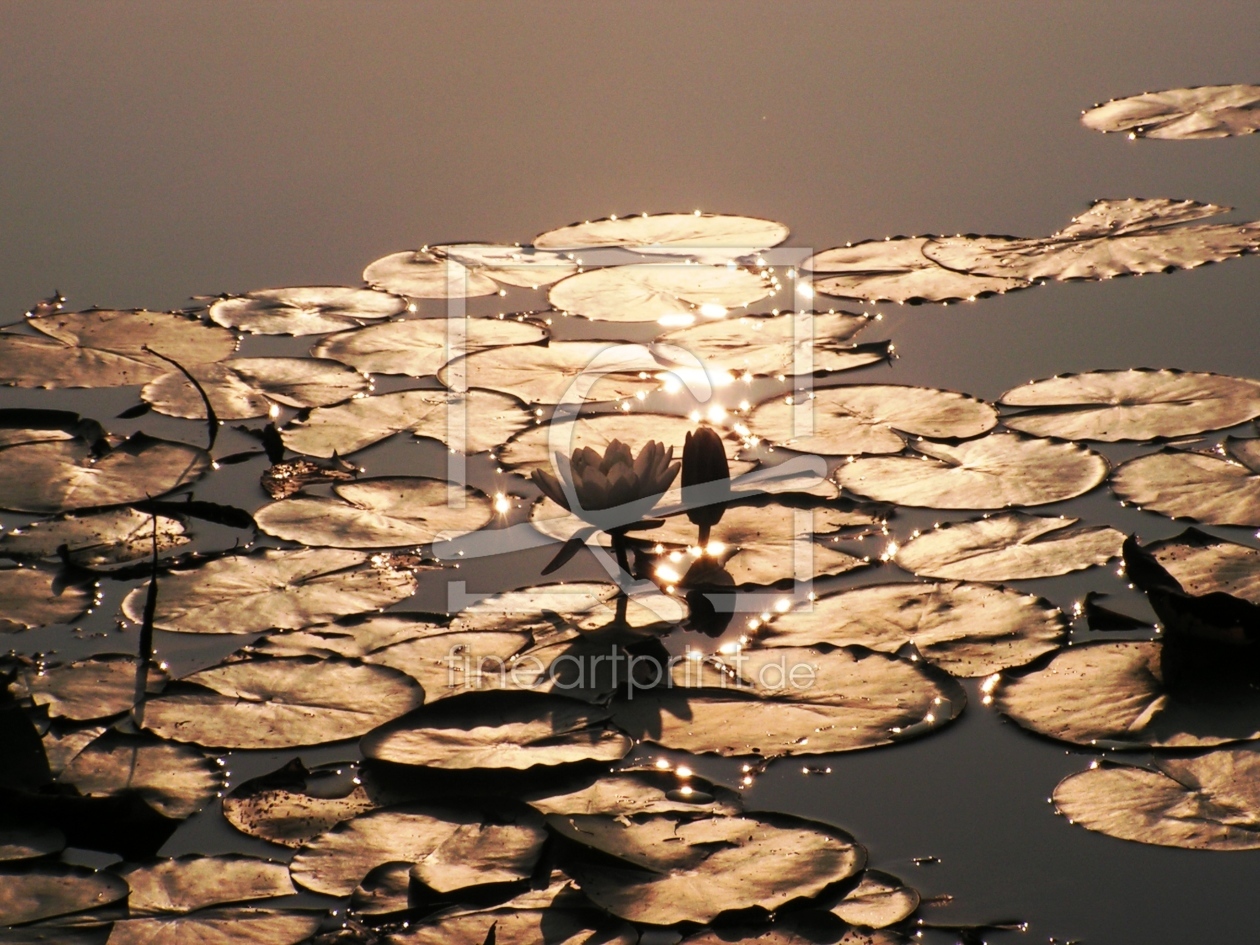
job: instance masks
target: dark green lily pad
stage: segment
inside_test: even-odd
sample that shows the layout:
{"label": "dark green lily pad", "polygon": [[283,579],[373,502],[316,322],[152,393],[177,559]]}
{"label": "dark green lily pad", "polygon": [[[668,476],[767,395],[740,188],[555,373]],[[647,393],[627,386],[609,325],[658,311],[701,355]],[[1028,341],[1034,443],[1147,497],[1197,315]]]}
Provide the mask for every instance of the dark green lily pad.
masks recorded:
{"label": "dark green lily pad", "polygon": [[[0,631],[69,623],[83,614],[93,603],[93,590],[82,585],[64,585],[57,573],[28,567],[0,569]],[[0,541],[0,554],[5,549]]]}
{"label": "dark green lily pad", "polygon": [[60,773],[58,780],[73,785],[83,796],[96,797],[111,796],[126,792],[135,792],[152,808],[165,817],[176,820],[185,819],[209,805],[222,787],[223,775],[221,767],[205,754],[187,745],[107,732],[76,755]]}
{"label": "dark green lily pad", "polygon": [[[29,698],[37,705],[46,705],[50,716],[83,721],[109,717],[130,710],[136,701],[137,660],[135,656],[119,654],[103,654],[56,666],[26,665],[20,667],[10,689],[17,698]],[[147,678],[149,692],[160,691],[166,680],[165,674],[157,667],[149,666]]]}
{"label": "dark green lily pad", "polygon": [[363,372],[421,377],[433,375],[454,355],[507,345],[536,344],[549,336],[544,328],[524,321],[482,318],[454,322],[459,333],[452,335],[452,323],[446,319],[433,319],[394,321],[336,334],[321,341],[310,352],[317,357],[333,359],[352,366]]}
{"label": "dark green lily pad", "polygon": [[786,225],[768,220],[744,216],[697,213],[666,213],[623,216],[576,223],[545,232],[535,238],[534,247],[559,251],[578,251],[586,249],[619,247],[647,254],[731,258],[751,254],[777,245],[787,238],[789,231]]}
{"label": "dark green lily pad", "polygon": [[1081,118],[1082,125],[1103,132],[1126,132],[1130,138],[1150,138],[1172,140],[1193,140],[1250,134],[1260,129],[1260,85],[1235,84],[1171,89],[1114,99],[1085,111]]}
{"label": "dark green lily pad", "polygon": [[1124,502],[1173,518],[1188,519],[1212,525],[1260,526],[1260,465],[1255,454],[1255,440],[1227,440],[1222,455],[1171,449],[1130,460],[1117,468],[1110,479],[1113,490]]}
{"label": "dark green lily pad", "polygon": [[811,257],[802,266],[814,274],[813,289],[827,295],[864,301],[919,302],[936,302],[964,300],[1026,288],[1032,284],[1027,278],[978,275],[946,268],[924,254],[924,249],[933,239],[929,237],[899,237],[894,239],[866,241],[826,250]]}
{"label": "dark green lily pad", "polygon": [[231,854],[214,856],[193,855],[161,860],[149,865],[132,865],[118,871],[131,888],[128,903],[132,916],[190,912],[206,907],[296,894],[287,865],[254,857]]}
{"label": "dark green lily pad", "polygon": [[656,322],[664,327],[677,327],[693,324],[695,313],[721,315],[764,299],[776,290],[771,281],[761,273],[740,267],[654,262],[593,269],[569,277],[551,286],[548,299],[554,309],[600,321]]}
{"label": "dark green lily pad", "polygon": [[[314,358],[259,357],[235,359],[188,369],[205,391],[219,420],[235,420],[278,415],[281,407],[302,408],[330,405],[347,400],[368,390],[370,386],[369,379],[351,367],[334,360]],[[205,405],[198,392],[180,371],[171,371],[148,383],[141,392],[143,399],[161,413],[191,419],[206,419]]]}
{"label": "dark green lily pad", "polygon": [[481,270],[467,267],[453,258],[441,258],[422,249],[418,251],[407,251],[390,254],[369,264],[362,273],[364,281],[375,288],[413,298],[439,299],[479,297],[496,294],[500,291],[498,284]]}
{"label": "dark green lily pad", "polygon": [[[58,548],[64,545],[70,562],[83,567],[96,568],[148,557],[153,551],[153,516],[130,508],[121,508],[98,513],[65,516],[9,530],[0,536],[0,555],[20,559],[49,559],[58,557]],[[189,538],[180,519],[157,515],[157,547],[159,554],[188,543]]]}
{"label": "dark green lily pad", "polygon": [[52,865],[38,868],[27,867],[19,872],[8,870],[0,875],[0,926],[18,925],[82,912],[125,899],[128,893],[127,883],[118,877],[84,868],[64,865]]}
{"label": "dark green lily pad", "polygon": [[248,332],[299,336],[344,330],[369,321],[401,315],[409,309],[406,298],[369,289],[334,286],[306,286],[258,290],[240,296],[221,299],[210,305],[209,317],[220,325]]}

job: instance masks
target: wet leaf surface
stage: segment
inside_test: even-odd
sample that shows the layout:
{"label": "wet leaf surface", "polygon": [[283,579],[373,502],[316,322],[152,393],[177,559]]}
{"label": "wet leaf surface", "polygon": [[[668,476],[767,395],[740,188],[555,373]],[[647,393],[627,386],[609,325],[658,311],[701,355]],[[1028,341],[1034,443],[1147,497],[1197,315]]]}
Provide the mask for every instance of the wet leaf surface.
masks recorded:
{"label": "wet leaf surface", "polygon": [[554,309],[600,321],[657,322],[668,328],[691,324],[697,314],[725,315],[729,310],[742,308],[770,296],[773,288],[768,279],[759,273],[744,268],[661,262],[619,266],[590,270],[569,277],[553,285],[547,298]]}
{"label": "wet leaf surface", "polygon": [[897,924],[912,915],[919,906],[920,897],[918,892],[890,874],[875,870],[867,870],[862,873],[859,884],[829,911],[850,925],[878,929]]}
{"label": "wet leaf surface", "polygon": [[146,704],[143,727],[165,738],[207,746],[234,749],[273,749],[322,744],[356,737],[423,703],[424,692],[414,681],[397,670],[333,658],[319,660],[254,658],[225,664],[189,675]]}
{"label": "wet leaf surface", "polygon": [[1192,140],[1250,134],[1260,128],[1260,86],[1239,84],[1174,89],[1147,93],[1111,100],[1084,112],[1080,120],[1086,127],[1103,132],[1127,132],[1130,137],[1172,140]]}
{"label": "wet leaf surface", "polygon": [[[65,586],[57,573],[27,567],[0,569],[0,632],[70,622],[82,615],[94,602],[91,588],[80,585]],[[4,552],[4,544],[0,541],[0,553]]]}
{"label": "wet leaf surface", "polygon": [[534,246],[541,249],[562,250],[578,250],[607,247],[620,247],[654,255],[717,257],[735,257],[749,254],[777,245],[787,238],[789,231],[786,225],[768,220],[736,215],[689,213],[661,213],[615,217],[573,224],[545,232],[535,238]]}
{"label": "wet leaf surface", "polygon": [[282,431],[284,446],[296,452],[327,458],[335,454],[348,455],[403,431],[439,440],[466,453],[475,453],[494,448],[532,422],[533,416],[513,397],[488,391],[472,390],[464,394],[427,390],[394,392],[357,399],[337,406],[313,409],[307,418],[288,423]]}
{"label": "wet leaf surface", "polygon": [[918,663],[858,647],[833,649],[790,647],[741,650],[733,656],[684,661],[672,669],[673,685],[634,693],[633,699],[614,702],[613,719],[633,735],[667,748],[731,757],[803,755],[823,754],[888,744],[928,732],[958,716],[965,704],[964,690],[947,674]]}
{"label": "wet leaf surface", "polygon": [[529,288],[535,288],[550,284],[576,272],[579,267],[564,254],[549,251],[532,246],[504,245],[481,243],[457,243],[429,247],[437,258],[453,260],[501,284]]}
{"label": "wet leaf surface", "polygon": [[222,787],[223,775],[221,767],[202,752],[186,745],[108,732],[76,754],[61,773],[58,780],[72,785],[84,796],[101,797],[133,792],[162,816],[176,820],[185,819],[208,806]]}
{"label": "wet leaf surface", "polygon": [[478,297],[496,294],[499,290],[498,284],[480,270],[468,268],[454,259],[441,259],[430,253],[420,250],[393,253],[370,263],[363,272],[363,280],[375,288],[413,298],[436,299]]}
{"label": "wet leaf surface", "polygon": [[1066,778],[1055,788],[1053,799],[1057,809],[1073,823],[1110,836],[1142,843],[1202,850],[1248,850],[1260,848],[1260,753],[1244,749],[1212,751],[1197,757],[1157,759],[1152,769],[1123,765],[1095,766]]}
{"label": "wet leaf surface", "polygon": [[1215,374],[1160,370],[1137,369],[1062,375],[1007,390],[999,400],[1003,405],[1032,408],[1026,412],[1002,418],[1007,427],[1037,436],[1106,441],[1137,440],[1178,437],[1233,426],[1260,415],[1260,381]]}
{"label": "wet leaf surface", "polygon": [[434,375],[454,355],[509,345],[535,344],[549,337],[545,329],[532,323],[502,319],[470,319],[452,322],[446,319],[425,319],[388,322],[334,335],[325,339],[312,348],[312,355],[342,362],[366,373],[405,375],[416,377]]}
{"label": "wet leaf surface", "polygon": [[1120,465],[1113,473],[1111,480],[1112,489],[1123,501],[1172,518],[1187,519],[1214,525],[1260,526],[1260,473],[1234,459],[1232,455],[1223,456],[1191,451],[1167,449],[1158,453],[1140,457]]}
{"label": "wet leaf surface", "polygon": [[[413,595],[417,580],[411,571],[373,565],[365,553],[333,549],[302,549],[290,552],[268,549],[245,555],[234,555],[212,560],[187,571],[172,571],[162,576],[154,625],[160,629],[192,633],[249,633],[271,629],[297,629],[346,615],[364,613],[389,606]],[[123,602],[124,614],[136,623],[142,620],[144,587],[132,591]]]}
{"label": "wet leaf surface", "polygon": [[1109,469],[1103,456],[1073,444],[1006,433],[993,433],[956,445],[916,441],[913,447],[921,456],[906,456],[861,458],[838,467],[835,477],[841,486],[861,496],[905,505],[945,509],[996,509],[1011,506],[1048,504],[1084,494],[1103,481]]}
{"label": "wet leaf surface", "polygon": [[957,580],[992,581],[1022,580],[1056,576],[1100,565],[1119,556],[1126,535],[1108,526],[1075,526],[1078,520],[1064,517],[1040,517],[1021,512],[1009,512],[967,522],[946,524],[909,540],[897,550],[894,559],[898,565],[916,575]]}
{"label": "wet leaf surface", "polygon": [[1173,538],[1154,542],[1146,547],[1181,585],[1187,593],[1201,596],[1215,592],[1223,592],[1260,605],[1260,550],[1213,536],[1192,528]]}
{"label": "wet leaf surface", "polygon": [[187,366],[213,363],[231,355],[236,346],[235,336],[224,328],[206,325],[182,315],[147,311],[90,310],[76,313],[57,313],[26,321],[38,334],[0,332],[0,384],[48,388],[83,387],[113,387],[147,383],[170,370],[170,365],[144,349],[148,347]]}
{"label": "wet leaf surface", "polygon": [[976,677],[1027,663],[1067,642],[1068,623],[1060,611],[1046,601],[1030,594],[978,584],[946,582],[876,584],[817,598],[809,607],[783,613],[757,628],[755,638],[758,646],[859,645],[893,654],[909,643],[925,659],[955,676]]}
{"label": "wet leaf surface", "polygon": [[300,336],[345,330],[368,321],[399,316],[408,310],[406,298],[369,289],[334,286],[306,286],[258,290],[214,302],[209,309],[210,318],[217,324],[247,332]]}
{"label": "wet leaf surface", "polygon": [[527,808],[506,808],[487,812],[472,805],[458,808],[432,805],[403,805],[365,813],[318,836],[299,850],[289,866],[293,878],[301,887],[328,895],[349,896],[372,869],[387,862],[413,863],[412,877],[441,893],[483,884],[509,882],[529,877],[546,837],[541,817]]}
{"label": "wet leaf surface", "polygon": [[936,438],[970,438],[994,428],[998,415],[991,406],[964,394],[928,388],[888,385],[852,385],[818,389],[806,400],[775,398],[756,406],[748,421],[755,435],[796,450],[834,455],[900,452],[906,445],[899,433]]}
{"label": "wet leaf surface", "polygon": [[826,295],[873,302],[936,302],[973,299],[990,294],[999,294],[1028,287],[1033,283],[1024,278],[1003,276],[983,276],[944,267],[925,254],[924,250],[933,240],[929,237],[899,237],[894,239],[868,241],[824,251],[811,257],[802,265],[814,275],[813,289]]}
{"label": "wet leaf surface", "polygon": [[115,922],[109,941],[115,945],[183,945],[191,941],[201,945],[295,945],[312,935],[322,924],[322,916],[316,913],[286,912],[249,908],[221,908],[202,910],[184,915],[126,919]]}
{"label": "wet leaf surface", "polygon": [[[9,530],[0,536],[0,555],[20,559],[49,559],[58,557],[58,548],[64,544],[70,563],[84,567],[95,568],[132,561],[151,555],[153,547],[153,516],[129,507],[93,514],[70,515]],[[182,522],[174,518],[157,516],[157,545],[159,554],[188,543],[189,539]],[[12,599],[6,592],[1,597]]]}
{"label": "wet leaf surface", "polygon": [[[204,388],[218,419],[235,420],[278,415],[280,407],[299,408],[330,405],[347,400],[369,389],[369,379],[347,365],[329,359],[267,357],[263,358],[240,358],[188,369]],[[179,371],[164,374],[147,384],[141,392],[143,399],[161,413],[184,418],[206,419],[205,405],[197,391]]]}
{"label": "wet leaf surface", "polygon": [[121,878],[83,868],[64,865],[52,865],[36,868],[27,868],[19,871],[11,867],[0,874],[0,925],[17,925],[81,912],[125,899],[128,892],[127,885]]}
{"label": "wet leaf surface", "polygon": [[312,546],[346,548],[379,549],[421,545],[465,534],[489,524],[495,514],[491,500],[480,491],[422,477],[389,477],[334,484],[334,496],[295,496],[263,506],[253,514],[259,528],[270,535]]}
{"label": "wet leaf surface", "polygon": [[210,906],[296,894],[285,864],[248,856],[232,855],[207,856],[191,855],[161,860],[153,864],[128,866],[118,871],[131,888],[128,903],[132,916],[163,913],[186,913]]}
{"label": "wet leaf surface", "polygon": [[[21,666],[9,690],[18,698],[29,698],[37,705],[46,705],[51,716],[83,721],[109,717],[130,710],[136,700],[137,659],[133,656],[120,654],[103,654],[48,668],[40,664]],[[166,676],[156,667],[148,667],[148,692],[159,691]]]}
{"label": "wet leaf surface", "polygon": [[781,815],[688,818],[684,815],[657,814],[631,820],[593,815],[550,816],[547,823],[563,836],[623,861],[623,867],[598,860],[576,860],[567,866],[586,896],[615,915],[656,925],[708,921],[725,912],[756,907],[771,911],[793,900],[814,895],[826,887],[855,874],[865,863],[865,852],[847,833],[821,824]]}

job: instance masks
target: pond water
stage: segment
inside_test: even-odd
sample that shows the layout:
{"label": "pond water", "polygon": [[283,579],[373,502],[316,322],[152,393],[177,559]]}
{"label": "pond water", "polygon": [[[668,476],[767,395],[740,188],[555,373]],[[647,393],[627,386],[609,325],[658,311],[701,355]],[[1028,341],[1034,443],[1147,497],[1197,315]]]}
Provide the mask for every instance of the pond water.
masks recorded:
{"label": "pond water", "polygon": [[[101,6],[49,3],[7,5],[0,45],[6,151],[0,159],[0,313],[7,324],[57,287],[69,307],[179,309],[192,297],[292,285],[360,285],[363,267],[384,254],[450,241],[524,242],[574,219],[696,209],[783,221],[795,259],[850,242],[903,234],[1052,234],[1099,198],[1183,198],[1235,208],[1212,223],[1260,218],[1260,135],[1196,141],[1133,140],[1083,129],[1077,117],[1094,103],[1149,90],[1257,81],[1255,5],[1239,3],[965,4],[927,11],[919,5],[641,3],[627,9],[598,5],[309,4],[215,7],[179,2]],[[967,680],[968,710],[939,732],[892,747],[773,762],[744,789],[746,807],[809,817],[848,830],[868,849],[871,864],[948,903],[922,906],[919,916],[937,924],[1028,923],[1025,931],[986,931],[986,941],[1252,943],[1260,936],[1260,920],[1246,902],[1260,872],[1260,853],[1183,850],[1122,841],[1069,824],[1047,801],[1056,784],[1100,755],[1028,733],[983,704],[978,680]],[[955,305],[836,302],[836,307],[880,315],[859,340],[892,340],[897,358],[845,372],[843,382],[941,387],[991,401],[1023,382],[1069,372],[1147,367],[1258,377],[1260,262],[1247,257],[1191,270],[1095,282],[1056,283]],[[155,414],[118,419],[138,398],[131,388],[83,390],[0,389],[0,406],[72,409],[122,435],[138,430],[203,446],[205,425]],[[556,545],[464,560],[458,571],[425,571],[405,611],[445,611],[452,579],[477,596],[536,584]],[[15,650],[67,659],[136,645],[136,627],[116,628],[117,607],[144,576],[104,584],[102,604],[83,621],[5,638]],[[1187,524],[1122,505],[1106,488],[1036,509],[1156,540],[1180,534]],[[1044,597],[1068,613],[1089,590],[1112,594],[1108,606],[1150,617],[1144,596],[1126,586],[1113,563],[1068,575],[1006,584]],[[446,449],[402,435],[353,455],[368,476],[446,474]],[[241,851],[275,856],[277,848],[235,834],[213,809],[194,816],[168,841],[162,853]],[[265,502],[254,483],[268,462],[258,457],[198,482],[195,497],[256,510]],[[232,754],[228,789],[300,755],[307,765],[353,759],[355,748]],[[177,673],[212,664],[242,644],[231,637],[195,643],[158,631],[157,651]],[[545,293],[511,288],[505,296],[467,301],[470,315],[545,309]],[[977,513],[902,509],[889,525],[893,539]],[[316,339],[245,335],[239,355],[302,355]],[[485,455],[468,459],[467,481],[492,493],[508,482]],[[818,589],[911,578],[892,566],[823,580]],[[240,531],[198,522],[196,550],[230,548]],[[606,572],[584,552],[549,579],[599,580]],[[740,763],[711,757],[694,765],[713,780],[739,783]],[[553,338],[609,337],[587,322],[557,319]],[[216,456],[257,448],[257,441],[224,425]],[[1205,526],[1213,534],[1256,548],[1255,529]],[[1151,448],[1091,444],[1114,465]],[[377,393],[437,384],[379,376]],[[674,636],[670,649],[714,644],[693,632]],[[29,523],[34,516],[0,512],[6,529]],[[647,341],[655,330],[625,329],[615,337]],[[428,299],[419,314],[441,316],[447,303]],[[642,745],[635,758],[682,757]],[[1072,641],[1093,638],[1078,619]],[[1251,422],[1228,432],[1254,437]],[[525,500],[510,520],[528,520]]]}

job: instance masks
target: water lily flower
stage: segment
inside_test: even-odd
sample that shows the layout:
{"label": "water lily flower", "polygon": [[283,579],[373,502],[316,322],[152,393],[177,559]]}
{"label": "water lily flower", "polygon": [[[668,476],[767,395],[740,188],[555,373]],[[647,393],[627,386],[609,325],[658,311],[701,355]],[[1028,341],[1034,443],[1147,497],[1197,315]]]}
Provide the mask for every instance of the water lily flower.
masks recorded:
{"label": "water lily flower", "polygon": [[[724,507],[720,504],[729,492],[729,466],[721,437],[712,428],[702,427],[693,432],[687,433],[683,451],[682,468],[683,502],[688,505],[701,502],[687,512],[689,520],[700,528],[699,546],[704,547],[708,544],[709,530],[722,519]],[[695,488],[707,484],[709,488],[702,490]]]}
{"label": "water lily flower", "polygon": [[643,446],[636,458],[627,444],[614,439],[603,454],[589,447],[579,448],[567,459],[557,452],[554,459],[558,476],[545,470],[535,470],[532,474],[533,483],[551,499],[585,520],[608,532],[638,521],[652,509],[677,476],[680,464],[673,461],[673,449],[653,440]]}

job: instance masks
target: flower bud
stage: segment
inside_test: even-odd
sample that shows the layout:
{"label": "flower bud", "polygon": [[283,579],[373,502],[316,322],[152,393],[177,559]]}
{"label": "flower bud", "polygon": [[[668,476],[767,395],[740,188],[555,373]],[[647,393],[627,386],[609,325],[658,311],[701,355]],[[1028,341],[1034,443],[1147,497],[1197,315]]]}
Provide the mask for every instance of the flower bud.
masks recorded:
{"label": "flower bud", "polygon": [[729,498],[729,466],[721,437],[710,427],[702,427],[694,432],[688,432],[684,444],[681,475],[683,502],[698,505],[687,512],[690,521],[705,531],[719,522],[724,512],[721,503]]}

